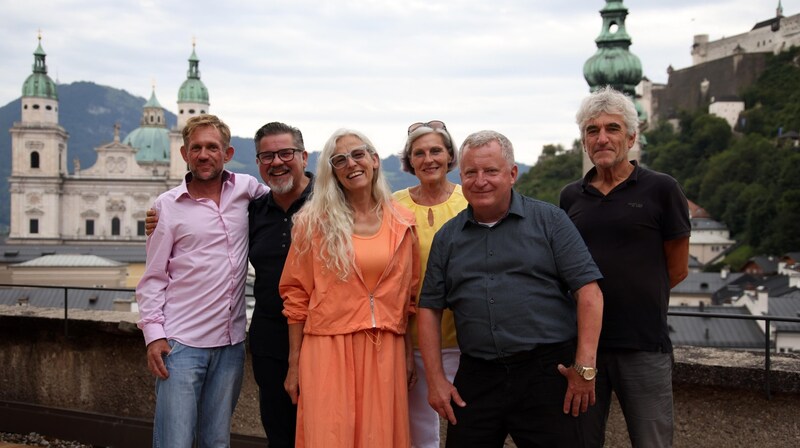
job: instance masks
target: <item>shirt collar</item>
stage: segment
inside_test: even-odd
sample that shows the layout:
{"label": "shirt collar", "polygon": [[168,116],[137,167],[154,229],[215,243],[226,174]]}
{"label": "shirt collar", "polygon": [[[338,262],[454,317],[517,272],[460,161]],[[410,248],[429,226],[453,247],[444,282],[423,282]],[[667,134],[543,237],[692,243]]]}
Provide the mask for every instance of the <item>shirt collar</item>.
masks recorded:
{"label": "shirt collar", "polygon": [[[634,169],[628,177],[623,183],[634,183],[638,181],[638,176],[640,172],[641,168],[636,160],[630,160],[629,163],[633,165]],[[582,190],[585,191],[590,184],[592,179],[596,175],[597,171],[596,167],[593,166],[585,175],[581,183]]]}
{"label": "shirt collar", "polygon": [[[191,197],[188,191],[187,184],[192,181],[192,177],[193,177],[191,172],[187,172],[181,184],[177,188],[178,193],[175,197],[175,202],[184,197]],[[222,175],[222,183],[224,184],[228,183],[232,186],[235,185],[235,173],[231,172],[227,170],[223,170]]]}
{"label": "shirt collar", "polygon": [[[505,216],[498,220],[498,224],[506,219],[510,215],[517,216],[523,218],[526,216],[522,202],[522,196],[517,191],[512,189],[510,204]],[[473,210],[471,205],[468,205],[467,210],[467,219],[464,224],[470,223],[480,225],[474,218]]]}

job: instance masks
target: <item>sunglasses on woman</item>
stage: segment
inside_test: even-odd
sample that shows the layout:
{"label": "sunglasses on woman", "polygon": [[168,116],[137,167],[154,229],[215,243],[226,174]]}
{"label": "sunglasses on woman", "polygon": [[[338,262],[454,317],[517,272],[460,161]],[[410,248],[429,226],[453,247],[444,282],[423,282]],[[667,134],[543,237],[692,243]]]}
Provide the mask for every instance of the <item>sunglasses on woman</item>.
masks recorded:
{"label": "sunglasses on woman", "polygon": [[418,122],[411,124],[408,128],[408,134],[410,134],[421,127],[427,127],[436,130],[446,130],[445,122],[438,120],[433,120],[428,122]]}

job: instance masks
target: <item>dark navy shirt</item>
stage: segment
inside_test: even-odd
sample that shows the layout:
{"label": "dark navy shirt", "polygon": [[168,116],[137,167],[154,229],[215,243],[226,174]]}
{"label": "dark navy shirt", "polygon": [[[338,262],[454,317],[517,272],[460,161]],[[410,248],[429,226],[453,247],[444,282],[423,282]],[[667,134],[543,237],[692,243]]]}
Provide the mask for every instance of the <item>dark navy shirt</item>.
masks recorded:
{"label": "dark navy shirt", "polygon": [[255,355],[271,357],[288,361],[288,324],[282,313],[283,303],[278,290],[279,282],[291,243],[292,217],[305,203],[313,188],[313,174],[306,172],[306,176],[312,179],[301,195],[289,208],[286,212],[274,202],[273,192],[251,202],[249,208],[249,259],[255,270],[255,281],[254,285],[255,307],[252,317],[249,335],[251,352]]}
{"label": "dark navy shirt", "polygon": [[435,234],[419,303],[420,307],[437,309],[450,308],[454,312],[458,342],[462,353],[484,359],[494,359],[533,349],[540,344],[561,342],[577,338],[576,303],[570,292],[602,277],[578,232],[563,211],[553,205],[513,193],[508,214],[494,226],[489,227],[474,221],[471,205],[448,222]]}
{"label": "dark navy shirt", "polygon": [[561,193],[560,206],[565,210],[580,232],[604,277],[599,283],[604,299],[603,322],[599,345],[599,349],[628,349],[648,351],[672,352],[667,322],[667,315],[669,300],[669,275],[664,249],[664,241],[688,237],[691,229],[687,201],[677,181],[670,176],[643,168],[632,162],[634,169],[630,176],[605,196],[589,183],[597,171],[593,167],[583,179],[566,186]]}

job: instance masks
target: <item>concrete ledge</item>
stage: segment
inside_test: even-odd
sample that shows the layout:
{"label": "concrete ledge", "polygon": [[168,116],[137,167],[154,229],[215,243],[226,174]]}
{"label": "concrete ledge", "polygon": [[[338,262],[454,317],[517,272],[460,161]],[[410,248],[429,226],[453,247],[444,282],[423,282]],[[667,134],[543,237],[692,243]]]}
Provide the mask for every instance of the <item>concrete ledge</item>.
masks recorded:
{"label": "concrete ledge", "polygon": [[[761,352],[742,351],[725,349],[683,346],[674,348],[675,361],[673,380],[675,384],[684,384],[714,386],[761,391],[766,391],[765,353]],[[800,356],[792,354],[774,354],[770,355],[769,391],[776,392],[800,393]]]}

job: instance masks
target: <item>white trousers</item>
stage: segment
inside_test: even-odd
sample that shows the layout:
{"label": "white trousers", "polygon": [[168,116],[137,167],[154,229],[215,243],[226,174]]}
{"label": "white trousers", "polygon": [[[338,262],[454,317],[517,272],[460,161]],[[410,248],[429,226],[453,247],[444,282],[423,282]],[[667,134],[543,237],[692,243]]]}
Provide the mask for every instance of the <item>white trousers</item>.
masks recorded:
{"label": "white trousers", "polygon": [[[440,423],[439,416],[428,403],[428,387],[420,350],[415,350],[414,354],[418,380],[415,385],[409,392],[409,413],[412,444],[412,448],[440,448]],[[452,382],[459,366],[460,350],[455,346],[454,348],[446,348],[442,350],[442,361],[445,374],[448,380]]]}

